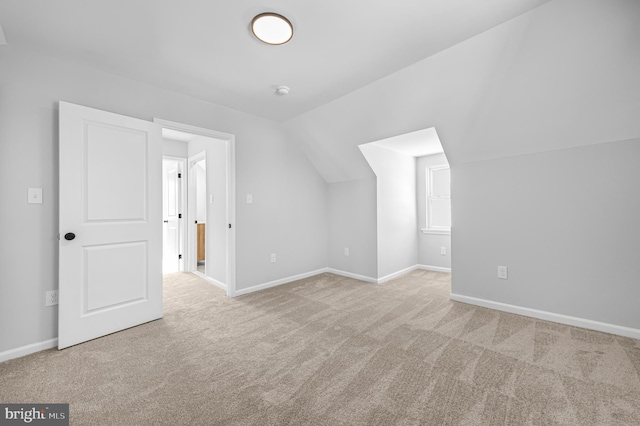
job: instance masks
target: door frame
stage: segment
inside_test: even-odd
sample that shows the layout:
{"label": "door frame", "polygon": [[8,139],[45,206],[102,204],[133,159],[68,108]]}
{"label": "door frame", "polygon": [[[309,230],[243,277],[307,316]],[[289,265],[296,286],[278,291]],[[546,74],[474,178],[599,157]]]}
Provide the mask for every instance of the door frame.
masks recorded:
{"label": "door frame", "polygon": [[[188,180],[186,171],[187,165],[187,158],[163,155],[161,160],[169,160],[178,162],[179,166],[179,173],[181,173],[179,201],[180,211],[183,215],[183,220],[179,222],[178,228],[179,236],[179,252],[183,254],[182,259],[179,259],[179,263],[178,272],[185,272],[185,260],[187,248],[187,233],[185,229],[185,221],[187,220],[186,216],[188,211],[187,206],[187,184]],[[164,202],[164,191],[163,193],[163,204]],[[163,244],[163,252],[164,250],[164,242]]]}
{"label": "door frame", "polygon": [[170,129],[213,138],[227,142],[227,157],[226,161],[227,165],[226,188],[227,222],[229,227],[228,234],[226,249],[227,255],[226,273],[227,271],[227,297],[236,297],[236,184],[235,161],[235,135],[190,125],[157,118],[153,118],[153,122],[158,124],[163,128]]}

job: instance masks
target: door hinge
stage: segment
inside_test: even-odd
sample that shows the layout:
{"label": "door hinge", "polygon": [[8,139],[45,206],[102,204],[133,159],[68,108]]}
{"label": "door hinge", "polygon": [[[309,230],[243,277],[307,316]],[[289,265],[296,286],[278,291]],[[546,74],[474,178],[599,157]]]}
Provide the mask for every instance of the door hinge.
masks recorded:
{"label": "door hinge", "polygon": [[181,219],[182,218],[182,214],[178,214],[178,218]]}
{"label": "door hinge", "polygon": [[230,225],[229,223],[228,228],[231,229],[232,227],[231,223]]}
{"label": "door hinge", "polygon": [[182,254],[179,254],[178,257],[180,259],[182,259]]}
{"label": "door hinge", "polygon": [[196,224],[199,222],[196,220],[193,222]]}
{"label": "door hinge", "polygon": [[181,178],[181,173],[178,173],[178,178]]}

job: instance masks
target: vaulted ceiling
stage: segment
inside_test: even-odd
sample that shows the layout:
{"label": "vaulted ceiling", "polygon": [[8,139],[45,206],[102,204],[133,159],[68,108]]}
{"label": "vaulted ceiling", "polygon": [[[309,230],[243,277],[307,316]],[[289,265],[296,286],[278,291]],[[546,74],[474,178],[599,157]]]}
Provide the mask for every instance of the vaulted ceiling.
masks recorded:
{"label": "vaulted ceiling", "polygon": [[[294,1],[266,2],[262,0],[227,1],[223,0],[120,0],[98,1],[74,0],[3,0],[0,4],[0,24],[4,30],[8,44],[82,62],[105,71],[277,121],[285,121],[332,101],[545,3],[550,0],[403,0],[385,1],[355,0]],[[252,36],[248,25],[256,14],[272,11],[286,15],[294,27],[294,37],[288,44],[277,46],[263,45]],[[278,85],[290,86],[291,90],[288,96],[278,96],[273,92]]]}

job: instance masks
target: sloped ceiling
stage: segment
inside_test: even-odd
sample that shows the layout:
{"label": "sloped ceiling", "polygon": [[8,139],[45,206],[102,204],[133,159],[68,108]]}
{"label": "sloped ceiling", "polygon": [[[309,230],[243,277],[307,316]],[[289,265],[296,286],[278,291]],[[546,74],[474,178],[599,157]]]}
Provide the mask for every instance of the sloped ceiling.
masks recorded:
{"label": "sloped ceiling", "polygon": [[304,150],[328,183],[372,177],[372,172],[358,149],[359,145],[431,127],[436,128],[450,165],[635,138],[640,136],[640,2],[633,0],[555,0],[332,102],[286,122],[287,131]]}
{"label": "sloped ceiling", "polygon": [[[266,3],[262,0],[231,1],[227,0],[120,0],[98,1],[74,0],[5,0],[0,3],[0,20],[12,45],[82,62],[107,72],[119,75],[277,121],[284,121],[329,102],[545,3],[550,0],[410,0],[380,1],[360,0],[325,0],[320,2],[289,0]],[[290,43],[280,46],[268,46],[257,41],[250,33],[249,24],[254,15],[268,11],[283,13],[292,21],[296,32]],[[273,92],[278,85],[291,86],[290,95],[277,97]]]}
{"label": "sloped ceiling", "polygon": [[378,147],[394,151],[407,156],[415,157],[419,157],[443,153],[443,149],[435,128],[429,128],[385,139],[367,144],[365,145],[374,145]]}

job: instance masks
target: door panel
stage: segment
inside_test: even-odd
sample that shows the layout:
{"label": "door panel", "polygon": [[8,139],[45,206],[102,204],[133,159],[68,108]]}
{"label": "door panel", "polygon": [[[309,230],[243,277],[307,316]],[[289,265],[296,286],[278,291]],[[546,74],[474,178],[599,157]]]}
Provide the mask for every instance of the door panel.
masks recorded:
{"label": "door panel", "polygon": [[162,237],[161,172],[161,139],[159,126],[149,122],[67,103],[60,101],[60,235],[71,232],[76,235],[74,239],[61,238],[59,256],[59,349],[63,348],[162,317],[162,287],[161,264]]}
{"label": "door panel", "polygon": [[100,123],[85,123],[86,129],[85,141],[86,162],[85,166],[86,190],[86,201],[87,221],[134,220],[147,221],[147,202],[146,191],[147,187],[146,176],[148,172],[147,167],[148,136],[146,132],[119,126],[106,126]]}
{"label": "door panel", "polygon": [[92,273],[84,279],[84,289],[85,297],[83,309],[83,313],[92,313],[99,310],[129,303],[136,303],[147,299],[149,281],[146,279],[147,263],[147,242],[135,242],[134,243],[114,244],[96,246],[84,248],[85,271]]}
{"label": "door panel", "polygon": [[163,273],[168,273],[180,271],[180,263],[179,256],[181,253],[181,241],[179,216],[181,205],[181,182],[179,176],[181,172],[181,162],[176,160],[167,159],[163,159],[163,215],[164,219],[163,238]]}

